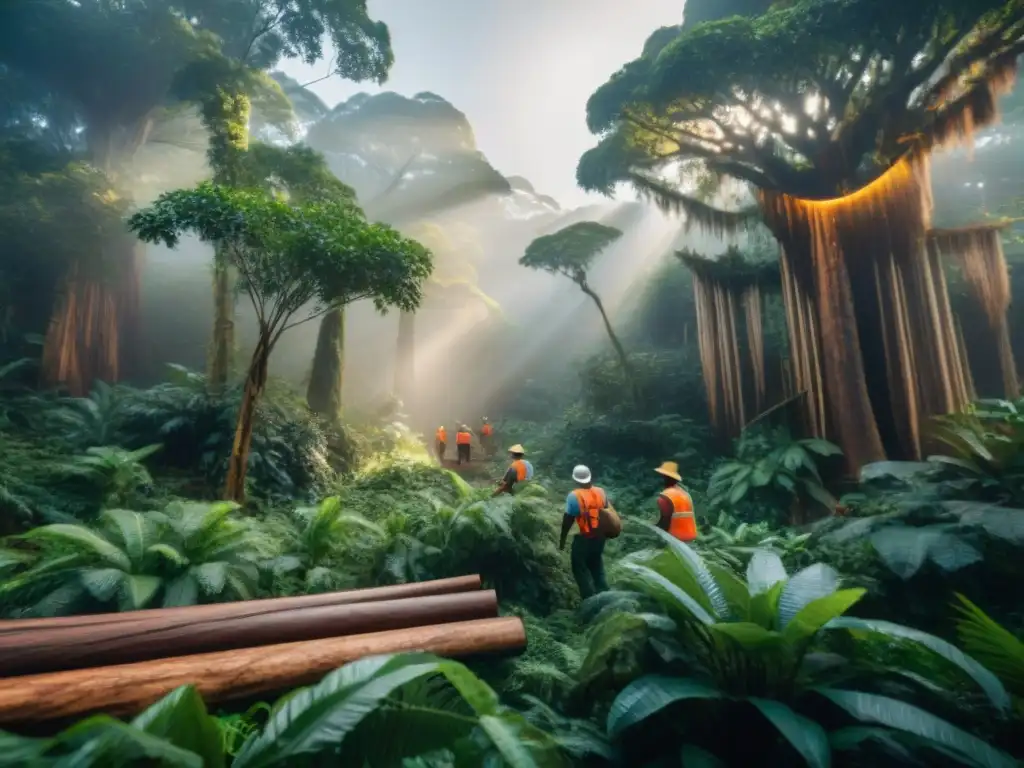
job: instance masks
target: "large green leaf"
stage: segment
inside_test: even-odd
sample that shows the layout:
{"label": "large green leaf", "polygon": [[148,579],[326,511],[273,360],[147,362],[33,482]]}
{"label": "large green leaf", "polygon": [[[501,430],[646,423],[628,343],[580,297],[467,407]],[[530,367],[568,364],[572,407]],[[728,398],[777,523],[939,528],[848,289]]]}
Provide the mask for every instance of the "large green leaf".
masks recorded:
{"label": "large green leaf", "polygon": [[893,729],[903,731],[933,742],[957,753],[967,762],[980,768],[1015,768],[1017,764],[1013,758],[1003,752],[992,747],[980,739],[921,709],[905,702],[875,694],[831,688],[822,688],[817,691],[855,718],[863,722],[875,723]]}
{"label": "large green leaf", "polygon": [[956,666],[974,680],[984,692],[995,707],[1005,712],[1011,708],[1010,696],[998,678],[978,662],[948,642],[928,633],[891,622],[876,620],[868,620],[849,617],[838,617],[825,626],[829,629],[844,629],[856,632],[872,633],[914,642],[930,650]]}
{"label": "large green leaf", "polygon": [[57,523],[36,528],[24,533],[24,538],[31,540],[42,540],[73,549],[90,556],[103,563],[127,572],[131,570],[132,564],[126,553],[98,533],[84,526]]}
{"label": "large green leaf", "polygon": [[752,596],[764,593],[776,584],[785,581],[788,577],[785,567],[777,554],[768,550],[758,549],[753,554],[748,564],[746,576],[749,590]]}
{"label": "large green leaf", "polygon": [[126,574],[118,568],[99,568],[97,569],[83,569],[79,574],[80,581],[90,595],[99,602],[107,602],[114,599],[122,585],[122,581],[126,578]]}
{"label": "large green leaf", "polygon": [[777,647],[783,643],[783,637],[778,633],[753,623],[745,622],[726,622],[713,625],[709,628],[713,633],[725,636],[730,638],[747,650],[762,650],[769,647]]}
{"label": "large green leaf", "polygon": [[787,706],[774,700],[752,697],[748,700],[779,730],[786,739],[806,761],[811,768],[828,768],[831,764],[831,750],[828,737],[824,729],[817,723],[796,713]]}
{"label": "large green leaf", "polygon": [[315,754],[327,748],[336,748],[391,692],[412,681],[439,671],[438,661],[427,661],[420,655],[368,657],[344,666],[328,675],[318,685],[291,693],[285,705],[276,709],[262,733],[248,740],[242,747],[233,763],[233,768],[255,768],[284,763],[301,755]]}
{"label": "large green leaf", "polygon": [[656,526],[646,523],[646,527],[660,537],[670,550],[692,573],[709,601],[713,612],[720,619],[729,618],[729,605],[721,588],[701,557],[689,546]]}
{"label": "large green leaf", "polygon": [[955,571],[980,561],[983,557],[975,548],[952,533],[938,526],[919,528],[903,526],[889,526],[876,531],[871,535],[870,542],[884,563],[900,578],[909,579],[917,573],[927,559],[947,571]]}
{"label": "large green leaf", "polygon": [[57,764],[64,768],[105,768],[112,765],[128,765],[137,764],[165,766],[169,768],[204,768],[203,759],[200,755],[176,745],[167,740],[104,715],[97,715],[76,723],[56,737],[53,746],[62,745],[73,750],[71,755],[63,756]]}
{"label": "large green leaf", "polygon": [[715,620],[695,599],[664,577],[647,567],[626,562],[622,567],[631,573],[642,588],[656,598],[674,618],[683,620],[694,619],[704,624],[713,624]]}
{"label": "large green leaf", "polygon": [[777,617],[779,630],[784,629],[791,620],[806,606],[814,601],[832,594],[838,589],[840,581],[839,574],[831,567],[822,563],[816,563],[803,569],[788,579],[783,587],[779,600]]}
{"label": "large green leaf", "polygon": [[731,616],[741,618],[748,618],[751,598],[747,584],[733,572],[730,568],[712,563],[707,563],[707,568],[719,586],[728,604]]}
{"label": "large green leaf", "polygon": [[126,574],[121,582],[119,605],[121,610],[137,610],[147,607],[161,586],[163,582],[159,576]]}
{"label": "large green leaf", "polygon": [[610,735],[615,735],[655,714],[673,703],[688,699],[720,699],[725,696],[720,690],[692,679],[650,675],[634,681],[621,691],[614,701],[609,711],[606,728]]}
{"label": "large green leaf", "polygon": [[1007,508],[978,502],[955,501],[942,503],[942,508],[959,516],[961,524],[981,527],[990,536],[1019,545],[1024,544],[1024,510]]}
{"label": "large green leaf", "polygon": [[178,687],[141,713],[131,722],[132,726],[196,754],[202,758],[204,768],[222,768],[225,763],[220,730],[215,719],[208,714],[204,701],[193,685]]}
{"label": "large green leaf", "polygon": [[841,590],[812,601],[806,605],[786,624],[783,635],[787,642],[792,643],[804,642],[809,640],[831,621],[842,615],[864,596],[866,590],[859,588]]}
{"label": "large green leaf", "polygon": [[510,712],[502,715],[485,715],[479,718],[480,727],[503,759],[508,768],[560,768],[568,764],[554,740],[531,726],[518,713]]}
{"label": "large green leaf", "polygon": [[116,530],[124,544],[124,551],[133,562],[140,563],[146,551],[150,545],[153,527],[152,522],[142,513],[127,510],[115,509],[110,509],[102,512],[101,517],[106,524]]}
{"label": "large green leaf", "polygon": [[1024,696],[1024,643],[1018,638],[992,619],[963,595],[956,594],[960,604],[956,609],[960,617],[957,623],[957,630],[961,643],[966,650],[1002,679],[1019,696]]}

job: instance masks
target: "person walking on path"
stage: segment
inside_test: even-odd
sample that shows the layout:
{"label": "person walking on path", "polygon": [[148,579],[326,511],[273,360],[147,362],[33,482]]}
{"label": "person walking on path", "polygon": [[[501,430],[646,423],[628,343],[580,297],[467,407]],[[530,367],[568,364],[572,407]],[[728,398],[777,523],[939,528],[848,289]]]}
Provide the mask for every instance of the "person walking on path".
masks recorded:
{"label": "person walking on path", "polygon": [[493,453],[494,430],[487,417],[482,418],[482,426],[480,436],[480,441],[485,457],[491,457]]}
{"label": "person walking on path", "polygon": [[664,489],[657,498],[659,513],[657,526],[679,540],[688,543],[698,538],[693,503],[690,494],[680,485],[681,479],[676,462],[664,462],[661,466],[653,470],[664,478]]}
{"label": "person walking on path", "polygon": [[435,447],[439,463],[440,461],[443,465],[447,442],[446,439],[446,428],[443,426],[439,426],[436,431],[435,438]]}
{"label": "person walking on path", "polygon": [[524,458],[525,450],[519,443],[509,448],[511,463],[492,495],[493,498],[503,493],[512,494],[515,485],[532,479],[534,472],[532,464]]}
{"label": "person walking on path", "polygon": [[572,478],[578,488],[568,493],[561,531],[559,550],[564,550],[567,537],[574,523],[578,526],[579,530],[572,543],[571,552],[571,563],[573,575],[580,591],[581,598],[585,600],[595,594],[608,590],[603,561],[603,556],[606,540],[600,529],[600,511],[611,506],[605,490],[592,484],[592,476],[589,468],[580,464],[573,469]]}
{"label": "person walking on path", "polygon": [[459,465],[471,462],[471,446],[472,434],[467,425],[461,425],[456,435],[457,457],[457,461]]}

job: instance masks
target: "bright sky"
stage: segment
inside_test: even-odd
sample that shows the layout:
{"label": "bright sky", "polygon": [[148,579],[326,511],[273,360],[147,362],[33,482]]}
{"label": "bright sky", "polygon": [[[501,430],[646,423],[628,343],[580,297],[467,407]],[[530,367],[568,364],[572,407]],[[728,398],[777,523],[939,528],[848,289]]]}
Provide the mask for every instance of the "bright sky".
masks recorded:
{"label": "bright sky", "polygon": [[[586,128],[585,105],[591,93],[619,67],[639,54],[645,39],[658,27],[681,23],[683,0],[434,0],[369,0],[370,15],[389,24],[396,60],[391,77],[383,88],[331,78],[310,87],[331,106],[361,91],[391,90],[409,96],[421,91],[434,91],[466,114],[475,131],[478,146],[501,173],[528,178],[539,192],[553,196],[568,208],[595,200],[575,186],[575,169],[579,156],[597,141]],[[303,83],[323,76],[327,70],[327,61],[311,67],[290,61],[281,69]]]}

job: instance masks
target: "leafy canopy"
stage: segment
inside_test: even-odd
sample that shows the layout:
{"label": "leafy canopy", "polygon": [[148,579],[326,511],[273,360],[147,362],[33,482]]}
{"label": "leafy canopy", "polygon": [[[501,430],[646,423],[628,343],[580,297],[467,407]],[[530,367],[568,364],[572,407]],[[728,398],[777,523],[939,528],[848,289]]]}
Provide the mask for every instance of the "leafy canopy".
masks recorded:
{"label": "leafy canopy", "polygon": [[[162,195],[152,206],[131,216],[128,227],[144,241],[174,247],[182,235],[191,231],[204,241],[220,246],[239,272],[240,282],[251,298],[262,324],[280,333],[340,305],[368,297],[382,313],[389,305],[412,311],[422,299],[421,284],[431,273],[432,259],[428,250],[385,225],[368,223],[348,199],[320,200],[297,206],[259,190],[235,189],[204,183],[193,189],[175,191]],[[310,303],[313,307],[305,318],[289,324],[288,319]]]}
{"label": "leafy canopy", "polygon": [[384,82],[394,61],[387,25],[369,18],[366,0],[170,0],[197,28],[214,32],[222,41],[225,55],[254,69],[268,70],[284,58],[297,58],[310,65],[324,58],[323,42],[328,38],[333,49],[332,72],[348,80]]}
{"label": "leafy canopy", "polygon": [[801,197],[832,197],[875,177],[908,149],[908,140],[925,147],[943,139],[967,109],[985,111],[991,82],[1006,72],[1021,49],[1024,9],[1017,0],[907,0],[898,4],[880,0],[798,0],[753,18],[733,17],[685,28],[672,40],[663,28],[652,35],[641,57],[627,64],[591,96],[587,109],[588,127],[603,140],[581,158],[576,177],[583,188],[609,193],[618,181],[627,180],[657,193],[657,185],[677,186],[682,172],[700,170]]}
{"label": "leafy canopy", "polygon": [[524,266],[565,276],[580,284],[586,282],[586,272],[598,254],[623,235],[620,230],[594,222],[578,222],[550,235],[541,236],[530,243],[519,263]]}

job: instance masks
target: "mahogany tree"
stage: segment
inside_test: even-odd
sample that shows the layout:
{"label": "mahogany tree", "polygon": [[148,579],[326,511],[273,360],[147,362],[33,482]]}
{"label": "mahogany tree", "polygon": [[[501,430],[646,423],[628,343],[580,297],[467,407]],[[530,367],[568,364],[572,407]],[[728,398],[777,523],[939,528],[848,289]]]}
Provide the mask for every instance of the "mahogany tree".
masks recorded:
{"label": "mahogany tree", "polygon": [[[623,180],[707,228],[734,229],[763,218],[782,247],[782,275],[798,389],[805,391],[805,418],[817,434],[834,433],[853,469],[889,454],[920,455],[922,418],[961,406],[968,394],[962,353],[953,326],[938,252],[925,245],[930,224],[929,152],[937,146],[969,138],[974,129],[995,119],[997,96],[1012,84],[1017,57],[1024,48],[1024,3],[1017,0],[799,0],[779,4],[756,18],[735,17],[697,25],[672,36],[659,29],[641,54],[590,97],[587,124],[602,140],[579,161],[580,186],[609,193]],[[753,194],[750,207],[721,210],[691,196],[700,178],[739,182]]]}
{"label": "mahogany tree", "polygon": [[224,495],[227,500],[244,501],[245,481],[256,409],[267,383],[270,355],[285,331],[319,317],[333,309],[361,299],[371,299],[381,313],[392,307],[411,311],[422,301],[422,283],[429,277],[433,265],[429,251],[385,225],[368,223],[359,209],[346,199],[319,200],[298,205],[260,190],[237,189],[205,183],[194,189],[174,191],[161,196],[153,205],[129,218],[129,226],[143,241],[174,247],[182,235],[189,232],[216,246],[238,272],[243,292],[248,296],[256,312],[259,334],[246,374]]}

